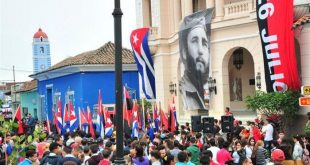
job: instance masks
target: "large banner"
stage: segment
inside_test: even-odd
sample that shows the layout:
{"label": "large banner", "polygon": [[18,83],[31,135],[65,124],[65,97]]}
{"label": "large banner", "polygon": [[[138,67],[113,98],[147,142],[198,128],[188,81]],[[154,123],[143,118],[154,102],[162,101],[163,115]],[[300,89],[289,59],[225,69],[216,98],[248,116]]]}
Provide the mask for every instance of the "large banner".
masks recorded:
{"label": "large banner", "polygon": [[210,9],[197,12],[184,18],[180,28],[179,35],[180,58],[183,64],[184,68],[184,72],[182,77],[180,81],[180,88],[183,100],[184,108],[186,110],[208,109],[208,100],[206,100],[205,95],[208,91],[206,87],[207,81],[210,75],[210,38],[211,29],[210,27],[213,9]]}
{"label": "large banner", "polygon": [[257,0],[256,8],[257,10],[257,18],[261,40],[264,58],[264,66],[265,70],[266,86],[267,92],[283,92],[289,89],[292,90],[300,90],[300,85],[299,74],[298,74],[295,54],[294,39],[294,33],[292,28],[293,22],[293,0]]}

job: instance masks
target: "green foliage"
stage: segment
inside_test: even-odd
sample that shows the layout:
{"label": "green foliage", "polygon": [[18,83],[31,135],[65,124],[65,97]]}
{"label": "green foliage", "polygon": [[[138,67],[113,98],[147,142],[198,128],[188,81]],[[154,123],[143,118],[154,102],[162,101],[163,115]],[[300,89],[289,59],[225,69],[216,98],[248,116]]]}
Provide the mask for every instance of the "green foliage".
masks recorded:
{"label": "green foliage", "polygon": [[248,108],[255,111],[258,111],[263,114],[268,116],[276,114],[277,115],[281,115],[282,122],[287,123],[291,120],[296,116],[296,113],[299,109],[299,97],[301,96],[299,92],[288,91],[280,93],[281,92],[272,92],[268,93],[261,91],[256,91],[254,96],[247,96],[245,100],[245,102]]}
{"label": "green foliage", "polygon": [[[11,164],[17,164],[18,157],[22,156],[23,158],[25,155],[26,149],[34,149],[35,151],[36,147],[32,144],[34,141],[34,139],[45,138],[46,136],[46,134],[42,133],[42,128],[38,127],[40,128],[35,129],[33,133],[33,135],[23,135],[11,137],[14,142],[13,149],[11,155],[9,156],[9,160]],[[17,129],[19,125],[15,122],[12,120],[8,121],[4,121],[4,118],[0,118],[0,131],[5,133],[3,134],[5,134]]]}
{"label": "green foliage", "polygon": [[0,99],[0,109],[4,103],[3,100]]}
{"label": "green foliage", "polygon": [[306,135],[309,136],[310,136],[310,122],[309,120],[306,124],[305,129],[306,130],[304,130]]}
{"label": "green foliage", "polygon": [[[144,109],[147,110],[149,109],[150,111],[152,108],[152,103],[149,101],[145,99],[144,100]],[[138,100],[137,101],[137,105],[138,103],[139,107],[142,107],[142,99]]]}
{"label": "green foliage", "polygon": [[259,111],[264,114],[284,114],[286,113],[295,114],[299,108],[299,104],[298,100],[300,96],[300,93],[296,92],[288,91],[282,93],[276,92],[272,92],[268,93],[261,91],[256,91],[256,92],[254,96],[247,96],[245,100],[246,104],[248,108],[257,111]]}

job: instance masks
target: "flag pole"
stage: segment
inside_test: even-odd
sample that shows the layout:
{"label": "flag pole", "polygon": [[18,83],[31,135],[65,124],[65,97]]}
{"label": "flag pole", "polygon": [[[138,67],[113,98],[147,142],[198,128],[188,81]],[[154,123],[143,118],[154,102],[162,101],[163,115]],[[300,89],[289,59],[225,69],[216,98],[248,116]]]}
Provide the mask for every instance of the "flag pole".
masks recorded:
{"label": "flag pole", "polygon": [[142,111],[143,115],[142,113],[143,121],[142,123],[144,128],[143,129],[144,132],[146,130],[145,119],[145,113],[144,102],[144,98],[142,98]]}
{"label": "flag pole", "polygon": [[80,107],[78,107],[78,110],[79,122],[80,131],[82,131],[81,118],[81,113],[80,115],[81,111]]}

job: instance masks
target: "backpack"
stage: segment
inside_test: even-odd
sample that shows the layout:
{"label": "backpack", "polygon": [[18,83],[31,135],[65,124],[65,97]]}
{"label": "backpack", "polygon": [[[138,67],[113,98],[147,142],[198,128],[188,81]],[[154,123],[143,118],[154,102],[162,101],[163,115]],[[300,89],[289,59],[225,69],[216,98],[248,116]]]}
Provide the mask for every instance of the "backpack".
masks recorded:
{"label": "backpack", "polygon": [[310,162],[309,152],[307,148],[304,148],[303,151],[302,157],[302,161],[307,164],[308,163]]}
{"label": "backpack", "polygon": [[62,158],[58,156],[47,156],[44,158],[43,159],[40,164],[41,165],[52,165],[50,164],[55,165],[60,161],[61,161]]}

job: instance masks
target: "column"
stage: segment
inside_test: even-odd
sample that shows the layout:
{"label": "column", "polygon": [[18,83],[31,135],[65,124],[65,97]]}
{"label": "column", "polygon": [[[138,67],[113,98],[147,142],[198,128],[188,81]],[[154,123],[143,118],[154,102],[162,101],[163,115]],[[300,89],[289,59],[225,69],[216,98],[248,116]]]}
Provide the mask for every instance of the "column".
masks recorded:
{"label": "column", "polygon": [[209,8],[214,8],[215,6],[214,0],[206,0],[206,6],[207,10]]}
{"label": "column", "polygon": [[174,19],[175,31],[176,33],[179,29],[179,24],[181,20],[182,16],[181,11],[181,0],[174,0]]}
{"label": "column", "polygon": [[192,0],[183,0],[184,8],[184,13],[183,17],[187,16],[193,13],[193,7]]}
{"label": "column", "polygon": [[215,2],[216,8],[215,6],[216,16],[215,14],[216,18],[223,18],[224,16],[224,0],[216,0],[216,4]]}

